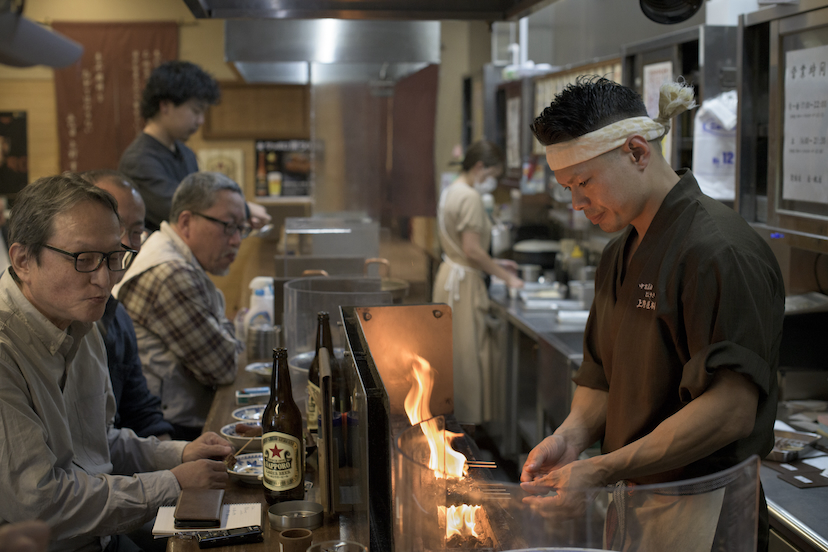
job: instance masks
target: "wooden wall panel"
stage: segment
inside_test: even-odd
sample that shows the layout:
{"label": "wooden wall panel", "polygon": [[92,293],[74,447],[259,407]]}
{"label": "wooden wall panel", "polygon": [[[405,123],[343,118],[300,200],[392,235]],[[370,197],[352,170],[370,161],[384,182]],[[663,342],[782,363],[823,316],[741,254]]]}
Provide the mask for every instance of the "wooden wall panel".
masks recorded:
{"label": "wooden wall panel", "polygon": [[310,139],[310,118],[309,87],[297,85],[263,85],[223,82],[220,83],[222,94],[221,102],[208,110],[203,130],[204,137],[208,139],[227,138],[268,139]]}

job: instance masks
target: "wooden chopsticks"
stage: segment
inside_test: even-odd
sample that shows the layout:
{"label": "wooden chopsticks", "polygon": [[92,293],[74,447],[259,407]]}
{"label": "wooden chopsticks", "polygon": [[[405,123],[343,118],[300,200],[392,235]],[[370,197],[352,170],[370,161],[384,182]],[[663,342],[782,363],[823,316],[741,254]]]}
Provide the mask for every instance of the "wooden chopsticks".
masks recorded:
{"label": "wooden chopsticks", "polygon": [[254,436],[254,437],[249,438],[249,440],[237,451],[233,453],[234,457],[239,454],[258,436]]}

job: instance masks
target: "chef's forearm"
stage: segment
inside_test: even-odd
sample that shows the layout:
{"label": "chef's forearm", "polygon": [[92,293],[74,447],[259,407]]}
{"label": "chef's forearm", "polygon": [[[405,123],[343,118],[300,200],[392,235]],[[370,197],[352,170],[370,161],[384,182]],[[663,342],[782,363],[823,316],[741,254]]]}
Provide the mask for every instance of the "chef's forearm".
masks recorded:
{"label": "chef's forearm", "polygon": [[581,452],[603,437],[606,421],[608,392],[602,390],[578,386],[574,393],[570,413],[564,421],[553,434],[563,436],[569,444]]}
{"label": "chef's forearm", "polygon": [[720,369],[708,389],[693,401],[658,425],[654,431],[638,440],[613,452],[587,460],[591,463],[603,484],[610,484],[623,479],[631,480],[680,468],[709,455],[738,439],[749,436],[754,426],[759,394],[758,388],[745,377],[726,369]]}

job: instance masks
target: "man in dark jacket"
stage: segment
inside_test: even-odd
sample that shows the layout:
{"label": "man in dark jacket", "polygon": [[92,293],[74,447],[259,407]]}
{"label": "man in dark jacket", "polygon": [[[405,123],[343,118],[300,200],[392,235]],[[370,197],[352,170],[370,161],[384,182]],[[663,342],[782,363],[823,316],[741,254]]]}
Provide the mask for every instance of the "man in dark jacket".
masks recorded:
{"label": "man in dark jacket", "polygon": [[[129,428],[142,437],[155,436],[167,438],[173,433],[173,426],[163,418],[160,399],[149,391],[142,368],[133,324],[127,312],[114,296],[109,296],[103,317],[96,323],[104,339],[111,382],[117,405],[115,426]],[[144,229],[145,206],[140,195],[127,177],[115,171],[89,171],[83,175],[86,180],[113,195],[118,203],[118,213],[121,220],[123,245],[136,251],[140,250]]]}
{"label": "man in dark jacket", "polygon": [[[662,86],[658,117],[651,120],[637,92],[602,78],[582,78],[559,93],[531,126],[535,135],[546,147],[547,161],[558,183],[572,194],[572,206],[605,231],[619,234],[604,248],[596,274],[595,297],[585,331],[583,363],[573,379],[577,386],[568,418],[530,453],[520,476],[525,488],[534,492],[556,489],[597,487],[613,484],[661,484],[716,474],[753,456],[764,457],[771,449],[778,391],[776,382],[785,293],[781,272],[771,249],[737,212],[702,194],[690,170],[674,171],[662,154],[660,140],[669,130],[671,118],[694,105],[692,88],[673,83]],[[728,529],[720,488],[684,490],[682,496],[694,496],[696,514],[677,519],[678,508],[667,499],[657,508],[650,503],[647,522],[637,520],[651,540],[635,542],[643,550],[688,550],[687,542],[719,542]],[[767,508],[760,497],[759,550],[767,549]],[[579,460],[580,452],[599,440],[603,454]],[[557,499],[531,496],[527,501],[549,505]],[[623,517],[628,527],[637,521],[629,510]],[[623,534],[612,531],[623,542]]]}

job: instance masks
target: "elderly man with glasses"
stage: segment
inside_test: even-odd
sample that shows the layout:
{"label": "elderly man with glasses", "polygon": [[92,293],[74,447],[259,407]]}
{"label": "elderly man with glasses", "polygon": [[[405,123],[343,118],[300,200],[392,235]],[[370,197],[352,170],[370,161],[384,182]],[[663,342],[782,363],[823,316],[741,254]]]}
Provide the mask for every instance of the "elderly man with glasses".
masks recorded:
{"label": "elderly man with glasses", "polygon": [[223,462],[209,459],[230,454],[232,446],[212,432],[191,443],[137,437],[132,430],[114,428],[115,402],[110,383],[103,340],[94,323],[102,316],[117,273],[124,271],[136,252],[121,245],[117,204],[112,196],[71,173],[36,180],[18,195],[10,221],[10,267],[0,278],[0,466],[0,524],[35,519],[45,520],[51,530],[52,550],[128,550],[129,540],[122,535],[152,518],[159,506],[174,502],[182,488],[223,488],[228,478]]}
{"label": "elderly man with glasses", "polygon": [[200,434],[212,401],[216,385],[232,383],[236,377],[238,356],[244,346],[235,336],[233,323],[226,318],[224,297],[207,275],[225,275],[236,256],[242,239],[250,233],[242,191],[236,183],[221,173],[199,172],[186,176],[173,196],[170,223],[162,222],[160,230],[150,236],[115,291],[134,323],[143,369],[151,392],[160,397],[165,418],[174,425],[174,438],[191,439]]}

